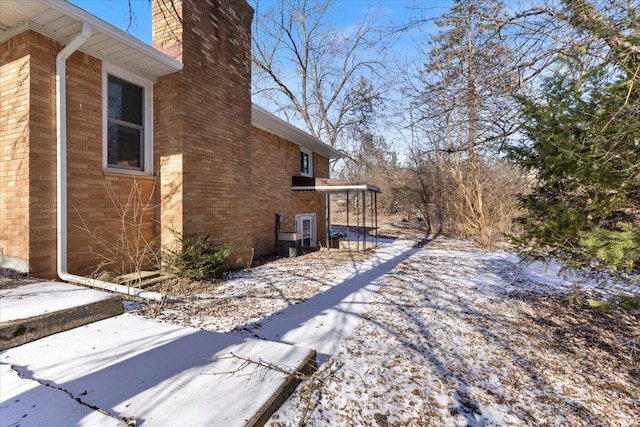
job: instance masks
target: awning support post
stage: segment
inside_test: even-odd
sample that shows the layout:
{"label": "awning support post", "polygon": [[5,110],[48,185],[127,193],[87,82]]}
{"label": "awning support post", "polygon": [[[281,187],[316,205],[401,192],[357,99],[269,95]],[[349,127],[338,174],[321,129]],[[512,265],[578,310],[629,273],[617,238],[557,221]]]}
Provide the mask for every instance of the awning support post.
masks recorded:
{"label": "awning support post", "polygon": [[[371,192],[370,197],[370,220],[371,228],[373,231],[374,225],[374,199],[373,192]],[[372,246],[373,246],[374,242],[374,234],[370,232],[370,238]]]}
{"label": "awning support post", "polygon": [[377,197],[377,193],[373,192],[374,196],[375,216],[375,245],[377,248],[378,244],[378,210]]}
{"label": "awning support post", "polygon": [[363,223],[363,251],[366,251],[366,247],[367,237],[368,233],[366,223],[366,191],[362,191],[362,205],[363,219],[362,217]]}
{"label": "awning support post", "polygon": [[326,240],[327,251],[331,247],[331,243],[330,241],[331,235],[330,231],[331,227],[331,219],[330,198],[330,193],[326,193],[326,199],[325,203],[326,207]]}
{"label": "awning support post", "polygon": [[358,253],[360,250],[360,233],[358,229],[360,228],[360,193],[356,191],[356,199],[355,203],[356,209],[356,231],[357,229],[356,236],[357,242],[356,249]]}
{"label": "awning support post", "polygon": [[346,234],[346,238],[348,246],[348,250],[350,251],[350,232],[349,209],[350,208],[349,203],[349,192],[347,189],[346,194],[346,207],[347,219]]}

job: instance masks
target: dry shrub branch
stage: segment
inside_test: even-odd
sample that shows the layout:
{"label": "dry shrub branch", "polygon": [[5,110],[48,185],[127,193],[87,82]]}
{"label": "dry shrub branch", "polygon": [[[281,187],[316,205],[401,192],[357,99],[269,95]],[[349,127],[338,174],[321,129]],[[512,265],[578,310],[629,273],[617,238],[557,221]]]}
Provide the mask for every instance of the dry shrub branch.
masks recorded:
{"label": "dry shrub branch", "polygon": [[[228,375],[232,376],[247,375],[249,381],[257,372],[262,371],[262,381],[267,371],[274,371],[304,383],[300,389],[303,402],[302,415],[299,421],[298,426],[302,427],[306,425],[307,415],[311,413],[321,398],[321,393],[326,382],[330,380],[342,366],[342,363],[335,359],[327,358],[319,368],[310,373],[305,369],[301,370],[294,368],[275,365],[271,363],[260,360],[255,360],[249,357],[238,355],[231,352],[228,354],[217,357],[218,360],[232,359],[241,361],[240,365],[235,369],[228,371],[211,373],[211,375]],[[251,367],[254,368],[247,372],[245,371]]]}
{"label": "dry shrub branch", "polygon": [[81,222],[79,229],[91,238],[87,251],[98,260],[93,275],[103,272],[109,274],[120,275],[130,273],[138,273],[150,265],[159,265],[159,254],[157,242],[147,230],[153,217],[153,212],[156,207],[154,203],[155,182],[147,198],[135,177],[128,193],[124,198],[119,197],[118,192],[110,183],[105,183],[104,187],[107,197],[113,208],[114,215],[103,227],[90,225],[81,212],[75,205],[74,208]]}

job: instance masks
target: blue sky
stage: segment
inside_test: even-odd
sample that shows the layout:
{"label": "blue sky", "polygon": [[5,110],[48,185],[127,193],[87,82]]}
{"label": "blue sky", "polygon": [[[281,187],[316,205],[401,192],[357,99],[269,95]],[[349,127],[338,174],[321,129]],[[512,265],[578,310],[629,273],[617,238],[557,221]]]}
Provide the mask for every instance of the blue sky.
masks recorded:
{"label": "blue sky", "polygon": [[[90,13],[119,28],[126,31],[129,24],[129,4],[128,0],[70,0],[70,2]],[[131,0],[131,4],[135,20],[127,31],[132,35],[148,44],[151,44],[151,10],[149,0]]]}
{"label": "blue sky", "polygon": [[[336,7],[338,11],[335,16],[335,21],[331,24],[347,26],[356,22],[361,15],[371,8],[379,8],[384,15],[387,23],[399,24],[415,17],[431,17],[438,15],[447,10],[450,1],[446,0],[336,0]],[[74,4],[109,23],[127,32],[146,43],[151,45],[151,16],[149,0],[130,0],[133,11],[134,20],[130,25],[129,14],[129,0],[69,0]],[[263,5],[270,0],[260,0]],[[254,5],[255,0],[249,0],[250,4]]]}
{"label": "blue sky", "polygon": [[[402,24],[412,19],[429,19],[440,15],[448,10],[452,0],[335,0],[335,12],[328,24],[339,27],[349,27],[357,23],[367,11],[375,9],[382,17],[380,24],[387,26]],[[132,11],[134,20],[130,23],[129,14],[129,0],[68,0],[72,3],[92,14],[132,35],[147,44],[151,44],[151,8],[149,0],[131,0]],[[402,38],[394,43],[394,55],[399,64],[413,61],[419,56],[418,51],[419,47],[425,43],[425,36],[422,31],[430,32],[436,27],[432,24],[427,24],[418,29],[405,33]],[[262,8],[266,7],[271,0],[258,0]],[[305,129],[304,123],[293,120],[293,124]],[[255,9],[255,0],[247,0]],[[254,102],[261,104],[262,99],[254,98]]]}

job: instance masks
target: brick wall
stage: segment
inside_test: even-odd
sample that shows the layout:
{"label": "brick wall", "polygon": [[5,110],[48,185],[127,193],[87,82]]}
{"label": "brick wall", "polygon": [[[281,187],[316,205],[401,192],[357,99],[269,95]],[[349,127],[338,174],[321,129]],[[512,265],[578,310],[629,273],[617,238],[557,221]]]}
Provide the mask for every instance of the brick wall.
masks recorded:
{"label": "brick wall", "polygon": [[[185,236],[194,236],[201,233],[210,234],[215,244],[230,244],[235,249],[230,261],[239,264],[247,262],[252,256],[251,221],[252,217],[251,188],[251,163],[252,159],[250,81],[250,29],[252,10],[244,1],[200,0],[182,0],[174,3],[181,16],[181,24],[173,11],[167,11],[159,1],[153,3],[153,45],[168,54],[183,60],[184,68],[179,74],[179,88],[181,100],[173,114],[180,117],[180,132],[172,132],[173,142],[168,137],[159,143],[161,155],[171,161],[171,167],[163,168],[162,173],[181,178],[182,187],[176,190],[181,195],[172,198],[171,211],[163,215],[181,220],[181,228]],[[162,177],[160,193],[172,194],[174,190],[166,187],[175,180]],[[167,99],[156,100],[159,109],[170,110]],[[175,153],[174,147],[180,147],[179,154]]]}
{"label": "brick wall", "polygon": [[[3,157],[0,174],[5,175],[0,177],[0,205],[0,221],[4,224],[0,229],[0,246],[12,246],[19,249],[19,257],[27,261],[31,274],[42,277],[53,277],[56,273],[56,225],[55,200],[56,196],[55,67],[55,56],[62,46],[50,39],[34,32],[27,31],[4,43],[2,47],[2,106],[10,109],[3,112],[1,121],[6,119],[12,123],[5,127],[4,123],[0,124],[3,153],[12,153]],[[11,69],[13,63],[11,57],[21,56],[21,76],[17,81]],[[16,133],[16,126],[21,128],[20,134]],[[10,256],[13,249],[4,252]],[[5,78],[13,82],[4,84]]]}
{"label": "brick wall", "polygon": [[[183,181],[183,171],[184,167],[183,154],[184,137],[183,76],[181,72],[158,78],[154,86],[154,169],[158,177],[156,189],[156,232],[163,246],[170,247],[174,245],[178,236],[184,234],[183,199],[184,188]],[[152,1],[152,33],[153,47],[177,60],[182,61],[182,1],[165,2]]]}
{"label": "brick wall", "polygon": [[182,62],[182,50],[183,26],[181,21],[183,13],[182,0],[173,0],[169,2],[161,1],[152,1],[152,47],[177,60]]}
{"label": "brick wall", "polygon": [[0,44],[0,247],[4,255],[22,260],[26,263],[29,259],[29,211],[29,189],[28,185],[30,169],[29,160],[29,117],[30,83],[29,71],[30,63],[29,34],[24,33],[16,37]]}
{"label": "brick wall", "polygon": [[[6,247],[5,253],[27,260],[32,275],[50,279],[56,275],[56,131],[55,108],[55,58],[62,46],[39,33],[28,31],[4,43],[0,48],[2,73],[0,133],[1,148],[0,167],[0,246]],[[101,61],[76,51],[67,61],[67,108],[68,264],[70,273],[89,274],[109,258],[114,262],[105,268],[117,271],[129,268],[127,250],[136,236],[147,242],[154,238],[154,216],[152,192],[154,179],[104,173],[102,166],[102,100]],[[139,236],[133,233],[134,227],[122,230],[119,212],[132,200],[138,198],[139,203],[129,205],[128,214],[132,215],[137,209]],[[121,239],[126,234],[128,245]],[[141,211],[144,204],[152,206]],[[139,194],[130,191],[139,188]]]}
{"label": "brick wall", "polygon": [[182,81],[181,73],[176,73],[158,79],[154,87],[154,169],[158,178],[156,185],[156,233],[160,238],[162,245],[169,246],[173,245],[178,234],[183,234],[183,157],[182,153],[183,145],[183,140]]}
{"label": "brick wall", "polygon": [[[184,71],[160,78],[154,86],[154,162],[159,178],[104,172],[102,166],[102,61],[77,51],[67,60],[68,236],[69,269],[72,273],[89,274],[104,261],[117,261],[105,267],[111,270],[124,271],[128,269],[125,245],[139,229],[139,247],[160,234],[163,245],[172,243],[174,230],[189,236],[204,233],[210,234],[215,243],[233,245],[232,263],[242,264],[250,260],[255,247],[257,254],[275,251],[275,212],[286,216],[282,230],[295,228],[295,213],[317,213],[318,239],[324,235],[324,196],[313,193],[292,193],[291,176],[299,173],[299,146],[254,129],[252,138],[250,88],[250,27],[253,10],[243,1],[186,0],[174,2],[185,27],[162,12],[158,2],[153,2],[154,26],[154,45],[184,61]],[[0,243],[6,254],[28,261],[33,275],[53,278],[56,268],[56,174],[55,57],[61,46],[47,37],[28,31],[0,45]],[[328,161],[322,157],[314,156],[315,176],[328,176]],[[125,206],[140,219],[123,229],[120,217]]]}
{"label": "brick wall", "polygon": [[70,273],[89,274],[100,268],[120,273],[127,273],[135,270],[145,246],[153,240],[155,233],[155,201],[153,197],[154,177],[104,171],[102,160],[103,147],[102,132],[102,61],[76,50],[67,61],[67,159],[68,223],[68,261]]}
{"label": "brick wall", "polygon": [[53,40],[33,32],[29,32],[30,38],[31,65],[30,140],[30,219],[29,223],[30,251],[29,265],[33,274],[40,277],[54,277],[56,273],[56,135],[55,108],[55,57],[62,46]]}
{"label": "brick wall", "polygon": [[[325,195],[314,192],[295,192],[291,190],[292,176],[300,175],[300,146],[289,141],[254,127],[252,131],[254,149],[253,154],[253,198],[254,203],[253,222],[253,237],[257,255],[269,254],[276,250],[275,241],[275,213],[282,215],[284,220],[280,227],[280,231],[295,231],[296,226],[295,219],[296,214],[316,213],[317,237],[319,241],[323,241],[326,232]],[[329,167],[327,158],[314,154],[314,177],[329,177]]]}
{"label": "brick wall", "polygon": [[252,128],[253,143],[253,201],[254,205],[253,216],[253,236],[256,255],[261,255],[275,252],[275,214],[283,215],[284,221],[279,228],[283,231],[295,231],[295,211],[292,205],[291,177],[299,172],[299,162],[300,150],[298,146],[288,141],[257,128]]}

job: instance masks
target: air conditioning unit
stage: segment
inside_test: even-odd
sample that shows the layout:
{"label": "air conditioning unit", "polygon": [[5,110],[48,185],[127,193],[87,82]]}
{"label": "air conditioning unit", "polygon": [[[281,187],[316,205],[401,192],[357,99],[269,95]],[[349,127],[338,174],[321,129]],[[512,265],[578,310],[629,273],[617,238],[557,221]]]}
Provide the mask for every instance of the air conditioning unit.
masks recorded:
{"label": "air conditioning unit", "polygon": [[302,239],[302,233],[298,232],[279,232],[278,235],[278,255],[281,257],[296,257],[300,252],[301,245]]}

